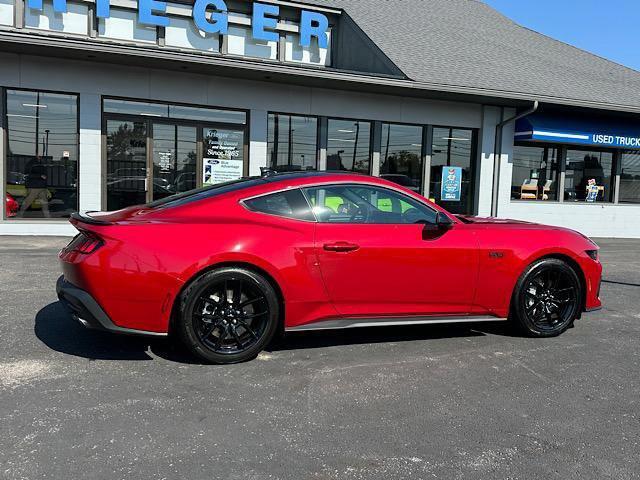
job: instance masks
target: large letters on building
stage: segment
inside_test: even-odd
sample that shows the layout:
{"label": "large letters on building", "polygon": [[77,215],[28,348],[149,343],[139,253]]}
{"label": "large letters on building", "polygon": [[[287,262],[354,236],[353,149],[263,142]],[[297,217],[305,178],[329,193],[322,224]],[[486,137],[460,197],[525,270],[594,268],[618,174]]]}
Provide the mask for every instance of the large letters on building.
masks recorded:
{"label": "large letters on building", "polygon": [[[224,0],[196,0],[192,12],[194,22],[198,28],[204,32],[226,34],[228,29],[228,9]],[[257,40],[278,41],[279,36],[276,30],[279,12],[279,5],[265,4],[254,2],[253,7],[252,27],[253,37]],[[329,26],[328,20],[326,16],[318,12],[302,10],[299,27],[300,31],[299,41],[301,47],[309,47],[312,39],[317,37],[319,48],[327,48],[328,44],[327,33]],[[166,16],[167,1],[159,0],[138,0],[138,21],[142,24],[166,27],[170,25],[170,18]],[[110,14],[110,0],[96,0],[96,15],[100,18],[108,18]],[[67,13],[67,0],[52,0],[55,13]],[[37,10],[43,10],[43,0],[27,0],[28,7]]]}

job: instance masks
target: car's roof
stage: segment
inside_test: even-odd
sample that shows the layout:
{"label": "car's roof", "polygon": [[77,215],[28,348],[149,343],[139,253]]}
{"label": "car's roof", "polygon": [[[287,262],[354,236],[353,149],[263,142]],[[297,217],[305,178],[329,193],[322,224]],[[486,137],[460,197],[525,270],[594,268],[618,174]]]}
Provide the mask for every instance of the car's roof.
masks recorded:
{"label": "car's roof", "polygon": [[379,178],[358,173],[341,171],[317,171],[295,172],[282,172],[266,171],[263,176],[246,177],[234,181],[213,185],[171,196],[151,203],[146,206],[147,209],[174,207],[227,194],[249,190],[262,194],[278,188],[277,184],[285,182],[294,187],[299,187],[314,183],[328,181],[366,183],[390,185],[396,188],[403,188],[399,185]]}
{"label": "car's roof", "polygon": [[262,177],[264,180],[269,182],[286,180],[323,177],[334,176],[345,176],[353,178],[358,178],[363,180],[369,177],[364,174],[354,172],[340,171],[341,170],[335,171],[327,170],[325,171],[310,171],[272,172]]}

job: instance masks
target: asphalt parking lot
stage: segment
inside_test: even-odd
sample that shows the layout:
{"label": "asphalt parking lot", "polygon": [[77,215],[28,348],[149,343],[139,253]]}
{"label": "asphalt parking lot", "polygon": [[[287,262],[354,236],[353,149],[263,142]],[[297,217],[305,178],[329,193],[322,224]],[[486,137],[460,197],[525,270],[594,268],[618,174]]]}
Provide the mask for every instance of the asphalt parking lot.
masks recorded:
{"label": "asphalt parking lot", "polygon": [[88,331],[75,324],[55,297],[55,282],[59,274],[56,253],[69,239],[53,238],[0,237],[0,479],[115,479],[428,479],[505,478],[618,479],[640,478],[640,240],[602,240],[604,310],[588,314],[563,336],[552,339],[516,338],[502,325],[404,327],[293,335],[252,362],[231,366],[204,366],[168,343]]}

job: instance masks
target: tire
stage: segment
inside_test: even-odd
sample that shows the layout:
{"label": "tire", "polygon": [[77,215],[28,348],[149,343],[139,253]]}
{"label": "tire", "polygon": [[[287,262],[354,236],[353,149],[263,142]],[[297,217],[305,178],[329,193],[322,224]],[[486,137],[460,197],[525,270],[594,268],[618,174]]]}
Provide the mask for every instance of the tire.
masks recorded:
{"label": "tire", "polygon": [[252,271],[241,268],[221,268],[203,274],[192,282],[183,292],[180,298],[180,305],[177,326],[182,341],[193,354],[206,362],[218,364],[229,364],[243,362],[255,358],[270,342],[278,330],[280,314],[278,297],[272,285],[263,276]]}
{"label": "tire", "polygon": [[524,335],[535,337],[553,337],[559,335],[572,326],[574,321],[578,316],[581,310],[582,288],[580,280],[575,270],[567,263],[561,260],[553,258],[539,260],[530,265],[523,273],[519,279],[514,290],[512,300],[512,312],[514,323]]}

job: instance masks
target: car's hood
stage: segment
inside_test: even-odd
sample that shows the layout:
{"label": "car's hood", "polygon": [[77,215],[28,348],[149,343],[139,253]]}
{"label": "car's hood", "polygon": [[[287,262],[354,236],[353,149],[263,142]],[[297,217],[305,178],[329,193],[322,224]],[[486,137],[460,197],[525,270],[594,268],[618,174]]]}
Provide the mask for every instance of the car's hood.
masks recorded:
{"label": "car's hood", "polygon": [[475,224],[517,224],[536,225],[535,223],[519,220],[498,218],[492,217],[482,217],[466,215],[457,215],[455,216],[464,223]]}

